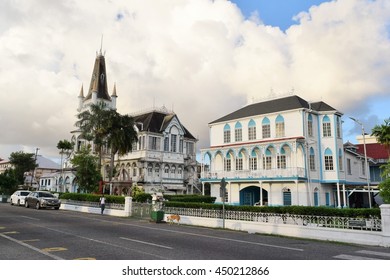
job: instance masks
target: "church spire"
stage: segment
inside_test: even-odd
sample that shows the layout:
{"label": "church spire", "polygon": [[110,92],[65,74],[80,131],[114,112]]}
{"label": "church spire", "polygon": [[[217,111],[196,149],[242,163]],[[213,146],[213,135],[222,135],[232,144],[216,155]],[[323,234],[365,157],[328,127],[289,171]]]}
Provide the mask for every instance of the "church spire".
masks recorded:
{"label": "church spire", "polygon": [[106,68],[104,55],[100,52],[96,57],[93,71],[90,84],[89,90],[85,100],[92,99],[93,95],[93,93],[96,93],[97,100],[102,99],[108,101],[112,101],[108,93],[107,80]]}

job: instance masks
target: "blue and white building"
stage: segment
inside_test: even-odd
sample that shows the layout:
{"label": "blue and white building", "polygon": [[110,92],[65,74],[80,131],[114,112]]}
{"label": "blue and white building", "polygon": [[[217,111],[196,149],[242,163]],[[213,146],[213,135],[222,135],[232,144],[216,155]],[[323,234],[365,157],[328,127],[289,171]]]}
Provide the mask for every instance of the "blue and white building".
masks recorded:
{"label": "blue and white building", "polygon": [[210,139],[210,147],[201,150],[202,169],[201,178],[203,193],[218,197],[216,202],[222,202],[220,195],[220,183],[223,177],[227,183],[226,187],[225,202],[234,205],[288,205],[329,206],[344,207],[348,206],[348,195],[350,190],[365,184],[366,180],[366,175],[363,168],[350,168],[346,173],[346,157],[349,163],[364,164],[364,159],[344,148],[342,130],[342,113],[324,102],[309,102],[295,95],[275,99],[248,105],[238,110],[209,123]]}

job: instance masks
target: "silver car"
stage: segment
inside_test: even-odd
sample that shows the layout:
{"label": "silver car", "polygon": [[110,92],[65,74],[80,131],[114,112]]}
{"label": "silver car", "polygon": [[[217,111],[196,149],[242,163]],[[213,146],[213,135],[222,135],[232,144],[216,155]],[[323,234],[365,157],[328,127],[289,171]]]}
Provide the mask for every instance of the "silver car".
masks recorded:
{"label": "silver car", "polygon": [[60,208],[61,203],[59,199],[51,193],[50,192],[42,191],[32,191],[25,199],[25,208],[34,207],[37,209],[44,208],[53,208],[57,210]]}
{"label": "silver car", "polygon": [[10,201],[11,205],[24,205],[25,203],[25,197],[32,192],[25,190],[17,190],[19,191],[15,191],[11,196]]}

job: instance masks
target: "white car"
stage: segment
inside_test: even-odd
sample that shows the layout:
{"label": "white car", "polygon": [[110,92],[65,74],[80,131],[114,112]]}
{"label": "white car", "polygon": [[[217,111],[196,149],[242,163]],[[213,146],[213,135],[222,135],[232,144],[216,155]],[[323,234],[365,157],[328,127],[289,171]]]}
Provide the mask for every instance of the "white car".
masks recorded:
{"label": "white car", "polygon": [[30,192],[31,191],[23,190],[17,190],[19,191],[15,191],[11,196],[10,201],[11,205],[24,205],[25,203],[25,198]]}

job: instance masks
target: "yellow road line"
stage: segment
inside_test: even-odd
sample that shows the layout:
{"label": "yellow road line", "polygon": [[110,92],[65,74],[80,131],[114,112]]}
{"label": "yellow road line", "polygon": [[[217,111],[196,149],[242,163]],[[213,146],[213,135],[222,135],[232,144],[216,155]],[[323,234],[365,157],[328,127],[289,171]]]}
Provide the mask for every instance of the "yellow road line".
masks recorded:
{"label": "yellow road line", "polygon": [[73,260],[96,260],[96,258],[89,257],[85,257],[83,258],[77,258]]}
{"label": "yellow road line", "polygon": [[36,242],[41,240],[39,239],[32,239],[28,240],[20,240],[23,242]]}
{"label": "yellow road line", "polygon": [[45,248],[41,249],[42,251],[47,252],[54,252],[63,251],[67,250],[67,248],[61,247],[53,247],[49,248]]}
{"label": "yellow road line", "polygon": [[16,234],[20,232],[15,231],[10,231],[8,232],[2,232],[2,234]]}

